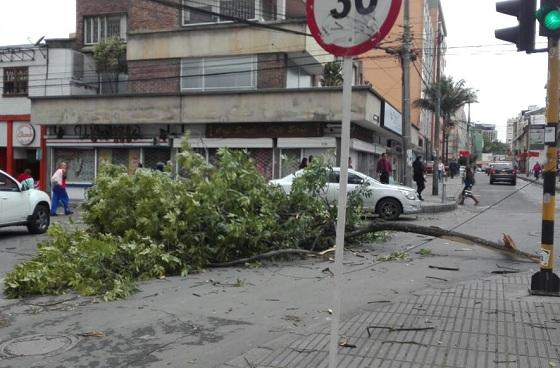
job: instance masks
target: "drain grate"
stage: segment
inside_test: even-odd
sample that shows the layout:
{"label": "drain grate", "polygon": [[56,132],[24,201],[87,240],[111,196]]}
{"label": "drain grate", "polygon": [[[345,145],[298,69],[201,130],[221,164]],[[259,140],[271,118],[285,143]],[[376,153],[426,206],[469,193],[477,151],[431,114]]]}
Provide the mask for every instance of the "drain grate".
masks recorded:
{"label": "drain grate", "polygon": [[8,357],[34,356],[39,355],[46,355],[48,356],[55,355],[70,349],[78,342],[78,338],[70,335],[54,335],[38,334],[20,337],[5,342],[0,345],[0,356]]}

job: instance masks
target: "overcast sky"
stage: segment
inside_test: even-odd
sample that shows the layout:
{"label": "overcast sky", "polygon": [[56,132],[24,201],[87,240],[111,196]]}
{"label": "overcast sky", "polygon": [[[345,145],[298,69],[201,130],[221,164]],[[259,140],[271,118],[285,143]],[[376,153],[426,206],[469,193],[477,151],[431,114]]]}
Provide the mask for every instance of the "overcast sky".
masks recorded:
{"label": "overcast sky", "polygon": [[[494,38],[494,29],[516,25],[516,18],[495,13],[495,0],[442,0],[443,9],[448,33],[447,38],[448,50],[445,73],[456,80],[464,79],[467,86],[478,91],[479,103],[471,105],[471,121],[497,125],[500,140],[505,140],[505,132],[507,119],[518,115],[520,111],[531,105],[545,106],[545,87],[547,76],[547,60],[546,53],[528,55],[516,52],[515,47]],[[9,45],[33,43],[43,36],[50,38],[67,37],[75,28],[75,0],[0,0],[0,13],[2,17],[0,24],[0,45]],[[537,47],[546,47],[546,39],[539,37]]]}

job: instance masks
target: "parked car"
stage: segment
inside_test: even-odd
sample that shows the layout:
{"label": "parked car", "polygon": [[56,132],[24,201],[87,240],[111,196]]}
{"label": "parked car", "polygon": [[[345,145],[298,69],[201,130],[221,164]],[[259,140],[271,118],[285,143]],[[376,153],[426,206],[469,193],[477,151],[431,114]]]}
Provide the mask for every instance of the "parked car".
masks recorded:
{"label": "parked car", "polygon": [[490,184],[494,184],[496,182],[508,182],[513,185],[516,185],[516,177],[517,171],[511,162],[496,162],[491,165],[490,175],[489,173],[490,178],[489,180]]}
{"label": "parked car", "polygon": [[48,229],[50,222],[50,198],[45,192],[32,188],[22,184],[5,172],[0,169],[0,227],[26,225],[30,233],[36,234],[43,233]]}
{"label": "parked car", "polygon": [[425,172],[429,174],[433,173],[433,166],[434,162],[432,161],[427,161],[425,165]]}
{"label": "parked car", "polygon": [[[364,208],[367,212],[378,214],[382,218],[388,220],[393,220],[398,219],[401,214],[412,214],[420,212],[421,208],[421,202],[417,197],[415,189],[408,187],[388,184],[384,184],[366,175],[351,169],[348,170],[348,183],[347,188],[348,192],[358,189],[362,185],[366,185],[371,191],[371,196],[363,196]],[[327,186],[324,191],[324,194],[330,203],[336,203],[338,198],[340,168],[336,167],[329,174]],[[280,186],[287,193],[289,193],[294,179],[303,174],[304,170],[300,170],[283,178],[269,181],[271,184]]]}

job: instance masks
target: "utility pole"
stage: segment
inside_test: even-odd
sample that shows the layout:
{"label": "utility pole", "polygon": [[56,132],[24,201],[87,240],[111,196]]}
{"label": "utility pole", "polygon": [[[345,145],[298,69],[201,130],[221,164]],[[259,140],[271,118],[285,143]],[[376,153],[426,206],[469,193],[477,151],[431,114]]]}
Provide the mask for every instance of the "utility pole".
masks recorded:
{"label": "utility pole", "polygon": [[545,143],[547,147],[547,160],[544,167],[543,180],[543,197],[540,263],[541,269],[532,276],[530,293],[538,295],[560,296],[560,278],[553,272],[554,260],[554,226],[556,206],[556,185],[557,155],[559,107],[559,80],[560,74],[559,70],[560,66],[558,43],[558,37],[548,37],[548,43],[549,52],[548,71],[547,98],[547,123],[545,133]]}
{"label": "utility pole", "polygon": [[402,157],[402,170],[403,182],[405,186],[411,186],[412,184],[411,166],[412,160],[411,137],[410,108],[410,74],[411,52],[410,14],[410,9],[409,0],[404,0],[404,19],[403,48],[401,56],[402,72],[402,138],[403,142]]}
{"label": "utility pole", "polygon": [[471,154],[470,150],[471,144],[470,132],[471,118],[471,110],[470,105],[471,107],[470,101],[468,104],[468,108],[467,127],[467,149],[468,153],[467,160],[467,165],[465,166],[469,167],[470,165],[470,160]]}
{"label": "utility pole", "polygon": [[441,35],[440,31],[441,27],[441,18],[439,14],[438,17],[437,43],[436,50],[436,91],[437,97],[436,97],[435,120],[435,136],[433,141],[433,145],[436,150],[436,156],[433,162],[433,170],[432,191],[432,195],[437,196],[439,187],[438,169],[440,152],[440,128],[441,102],[440,83],[441,73],[440,68],[441,46]]}

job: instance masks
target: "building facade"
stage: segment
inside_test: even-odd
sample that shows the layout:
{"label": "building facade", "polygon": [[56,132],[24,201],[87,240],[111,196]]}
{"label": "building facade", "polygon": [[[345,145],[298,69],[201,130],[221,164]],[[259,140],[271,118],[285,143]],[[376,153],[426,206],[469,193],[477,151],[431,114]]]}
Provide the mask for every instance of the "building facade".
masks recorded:
{"label": "building facade", "polygon": [[88,93],[88,88],[83,84],[86,71],[84,67],[85,59],[80,53],[74,50],[66,43],[53,40],[50,44],[42,42],[32,45],[21,45],[0,47],[0,74],[1,78],[0,91],[0,168],[15,176],[26,169],[30,169],[34,177],[39,180],[41,188],[45,188],[45,180],[47,169],[47,154],[45,142],[46,128],[41,126],[40,122],[32,122],[30,98],[51,95],[76,95]]}
{"label": "building facade", "polygon": [[[70,40],[77,50],[87,56],[101,40],[115,36],[126,44],[127,73],[114,80],[99,75],[96,95],[49,95],[32,97],[32,121],[45,125],[50,170],[63,160],[69,163],[69,182],[76,196],[94,181],[100,162],[106,161],[127,166],[131,172],[142,162],[145,167],[153,167],[158,162],[173,161],[183,139],[188,136],[191,146],[212,162],[216,159],[217,150],[222,147],[246,149],[255,160],[258,169],[267,178],[276,178],[294,171],[303,157],[324,155],[334,163],[339,161],[341,121],[341,87],[320,87],[323,64],[335,60],[310,37],[305,18],[305,3],[294,0],[243,0],[234,8],[229,1],[207,6],[193,0],[176,1],[165,5],[150,0],[126,1],[77,0],[76,39]],[[399,152],[401,120],[399,109],[386,100],[371,86],[361,85],[360,65],[356,64],[354,82],[350,154],[355,169],[373,176],[377,160],[382,152]],[[105,88],[110,83],[116,88]]]}

